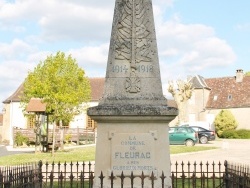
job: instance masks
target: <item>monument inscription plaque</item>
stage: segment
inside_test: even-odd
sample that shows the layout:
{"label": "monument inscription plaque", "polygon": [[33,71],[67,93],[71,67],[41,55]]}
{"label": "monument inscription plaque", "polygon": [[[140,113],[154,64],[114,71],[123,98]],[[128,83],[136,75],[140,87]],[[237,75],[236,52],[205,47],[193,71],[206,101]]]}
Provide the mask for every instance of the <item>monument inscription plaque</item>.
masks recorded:
{"label": "monument inscription plaque", "polygon": [[152,171],[156,172],[156,169],[154,165],[154,154],[155,156],[154,147],[154,139],[155,141],[154,133],[137,133],[139,134],[131,133],[113,133],[111,138],[112,144],[111,150],[112,150],[111,170],[115,175],[119,175],[123,172],[126,175],[130,175],[132,171],[136,175],[141,175],[142,171],[149,176]]}

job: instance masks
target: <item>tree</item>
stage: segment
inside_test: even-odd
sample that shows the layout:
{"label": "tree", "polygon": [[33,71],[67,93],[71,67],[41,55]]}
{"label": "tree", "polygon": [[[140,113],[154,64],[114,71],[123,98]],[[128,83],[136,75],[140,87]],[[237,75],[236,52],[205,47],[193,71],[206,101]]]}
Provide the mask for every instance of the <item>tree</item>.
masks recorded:
{"label": "tree", "polygon": [[238,124],[235,118],[231,112],[232,111],[226,110],[221,110],[217,116],[216,116],[214,121],[215,129],[217,133],[218,136],[220,137],[223,132],[223,131],[228,130],[233,130],[237,128]]}
{"label": "tree", "polygon": [[192,85],[192,83],[181,80],[177,80],[176,83],[176,84],[178,88],[176,89],[174,89],[174,84],[173,82],[169,82],[169,84],[168,91],[171,93],[175,100],[177,104],[179,112],[178,119],[178,124],[180,124],[184,122],[186,122],[186,118],[187,114],[186,113],[186,109],[187,101],[191,98],[193,90]]}
{"label": "tree", "polygon": [[250,76],[250,71],[249,71],[245,73],[245,76]]}
{"label": "tree", "polygon": [[62,127],[62,122],[70,122],[75,115],[80,113],[85,107],[81,104],[88,102],[90,99],[90,85],[89,81],[85,75],[84,70],[80,68],[76,62],[77,61],[70,56],[72,55],[67,56],[62,52],[57,52],[55,56],[52,55],[48,56],[46,60],[40,62],[35,69],[31,72],[29,72],[24,82],[24,88],[23,93],[21,97],[21,103],[24,109],[25,109],[27,105],[31,98],[38,98],[42,99],[42,102],[46,104],[46,113],[50,113],[50,119],[54,124],[54,128],[56,122],[60,122]]}

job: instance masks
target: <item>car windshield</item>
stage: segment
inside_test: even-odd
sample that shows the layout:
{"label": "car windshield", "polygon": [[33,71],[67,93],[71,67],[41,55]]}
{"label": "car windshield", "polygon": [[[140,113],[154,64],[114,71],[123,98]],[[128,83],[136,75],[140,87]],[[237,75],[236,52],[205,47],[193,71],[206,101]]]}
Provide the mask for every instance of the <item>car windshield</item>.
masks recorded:
{"label": "car windshield", "polygon": [[171,128],[169,128],[169,133],[174,133],[174,128],[169,127]]}
{"label": "car windshield", "polygon": [[178,128],[177,131],[179,133],[186,133],[187,132],[186,128]]}
{"label": "car windshield", "polygon": [[193,130],[198,131],[200,129],[197,127],[191,127]]}
{"label": "car windshield", "polygon": [[196,131],[203,132],[208,132],[210,131],[206,129],[201,127],[191,126],[190,129],[191,127],[194,131],[198,132]]}

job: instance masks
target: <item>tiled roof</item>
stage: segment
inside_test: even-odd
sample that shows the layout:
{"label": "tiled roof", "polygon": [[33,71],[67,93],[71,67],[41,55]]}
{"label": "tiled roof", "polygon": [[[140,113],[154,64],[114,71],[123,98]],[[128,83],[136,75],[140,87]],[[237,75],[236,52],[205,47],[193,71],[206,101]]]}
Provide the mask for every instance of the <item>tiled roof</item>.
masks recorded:
{"label": "tiled roof", "polygon": [[41,100],[42,99],[36,98],[31,98],[26,108],[26,111],[29,112],[45,112],[46,108],[46,104],[42,103]]}
{"label": "tiled roof", "polygon": [[208,88],[208,86],[205,81],[203,77],[199,75],[197,75],[193,77],[192,78],[189,82],[193,83],[192,84],[192,87],[196,89],[199,89]]}
{"label": "tiled roof", "polygon": [[[89,78],[91,87],[91,95],[92,101],[98,101],[102,96],[104,88],[104,84],[105,78]],[[20,95],[22,94],[23,88],[23,82],[16,91],[9,97],[5,100],[4,99],[3,103],[17,102],[20,102]]]}
{"label": "tiled roof", "polygon": [[235,77],[214,78],[206,79],[205,80],[207,84],[211,89],[208,101],[206,107],[206,108],[211,109],[235,108],[250,107],[250,76],[245,76],[242,81],[243,82],[236,82],[236,81]]}
{"label": "tiled roof", "polygon": [[99,101],[103,94],[104,88],[104,86],[105,78],[90,78],[89,81],[90,79],[91,91],[91,95],[92,101]]}
{"label": "tiled roof", "polygon": [[5,103],[16,102],[20,102],[20,97],[19,97],[21,94],[23,90],[23,82],[14,93],[9,97],[5,100],[2,102]]}

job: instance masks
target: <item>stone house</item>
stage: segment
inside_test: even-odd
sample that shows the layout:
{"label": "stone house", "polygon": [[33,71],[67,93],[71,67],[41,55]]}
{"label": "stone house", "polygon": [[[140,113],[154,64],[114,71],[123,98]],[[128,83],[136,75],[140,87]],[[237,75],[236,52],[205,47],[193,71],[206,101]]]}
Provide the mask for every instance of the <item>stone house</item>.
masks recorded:
{"label": "stone house", "polygon": [[230,110],[236,119],[238,123],[238,129],[250,129],[249,119],[250,109],[250,76],[245,76],[242,69],[236,71],[236,75],[231,77],[211,78],[206,79],[198,75],[191,78],[190,81],[193,85],[194,90],[191,99],[189,100],[187,108],[188,114],[187,113],[188,122],[208,122],[209,124],[213,124],[214,119],[219,112],[224,109]]}
{"label": "stone house", "polygon": [[[23,110],[20,105],[20,96],[23,90],[23,84],[21,84],[15,92],[9,97],[5,100],[3,101],[5,113],[3,113],[2,117],[2,127],[0,124],[0,142],[3,141],[9,141],[11,145],[13,142],[13,128],[22,128],[20,129],[33,128],[34,126],[34,119],[33,119],[29,117],[25,116]],[[103,89],[104,87],[104,83],[105,79],[103,78],[89,78],[91,87],[91,100],[87,105],[87,107],[95,106],[98,105],[99,100],[102,96]],[[96,126],[95,122],[89,117],[87,116],[86,112],[84,112],[74,117],[76,118],[72,121],[70,122],[69,127],[72,128],[89,128],[94,129]]]}

